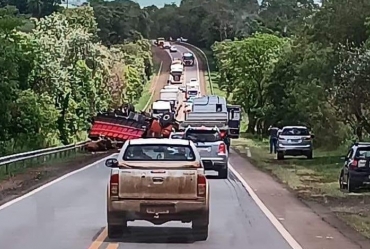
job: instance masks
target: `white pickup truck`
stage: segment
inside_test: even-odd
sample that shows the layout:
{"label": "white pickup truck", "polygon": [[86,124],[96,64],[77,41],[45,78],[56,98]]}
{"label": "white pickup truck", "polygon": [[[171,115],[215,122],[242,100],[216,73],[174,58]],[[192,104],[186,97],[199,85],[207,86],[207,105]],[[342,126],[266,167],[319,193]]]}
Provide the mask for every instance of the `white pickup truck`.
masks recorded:
{"label": "white pickup truck", "polygon": [[145,220],[157,225],[171,221],[192,222],[193,237],[198,240],[206,240],[208,236],[209,214],[209,185],[204,173],[203,165],[198,151],[193,142],[189,140],[175,139],[137,139],[126,141],[119,154],[117,159],[113,158],[106,160],[106,166],[111,168],[110,179],[107,189],[107,208],[108,238],[119,238],[127,229],[127,221]]}

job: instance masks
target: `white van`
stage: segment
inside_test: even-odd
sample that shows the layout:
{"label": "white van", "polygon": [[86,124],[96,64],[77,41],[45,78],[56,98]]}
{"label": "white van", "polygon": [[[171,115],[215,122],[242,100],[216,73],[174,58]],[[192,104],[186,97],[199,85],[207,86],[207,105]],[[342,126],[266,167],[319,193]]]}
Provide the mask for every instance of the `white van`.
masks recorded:
{"label": "white van", "polygon": [[184,69],[183,65],[179,64],[173,64],[175,65],[171,65],[170,69],[170,73],[180,73],[182,74]]}

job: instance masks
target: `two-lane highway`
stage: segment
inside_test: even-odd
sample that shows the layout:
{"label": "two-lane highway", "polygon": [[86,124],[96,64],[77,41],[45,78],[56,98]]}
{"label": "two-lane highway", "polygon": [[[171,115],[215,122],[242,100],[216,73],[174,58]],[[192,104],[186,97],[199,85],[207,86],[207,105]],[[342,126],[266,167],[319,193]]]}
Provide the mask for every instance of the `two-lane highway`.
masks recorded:
{"label": "two-lane highway", "polygon": [[[140,221],[130,222],[130,234],[115,241],[110,241],[106,236],[106,187],[109,173],[109,169],[104,167],[104,162],[98,162],[76,172],[65,176],[32,192],[21,198],[0,207],[0,249],[15,249],[87,249],[118,249],[161,248],[176,249],[180,248],[205,249],[223,249],[227,248],[246,249],[287,249],[291,248],[254,201],[234,174],[230,173],[229,179],[225,180],[215,179],[210,179],[210,227],[208,241],[193,241],[190,232],[190,224],[185,224],[178,222],[170,222],[160,226],[155,226],[147,222]],[[186,67],[186,78],[191,77],[198,78],[197,66],[198,60],[193,67]],[[188,51],[185,47],[179,46],[179,54]]]}

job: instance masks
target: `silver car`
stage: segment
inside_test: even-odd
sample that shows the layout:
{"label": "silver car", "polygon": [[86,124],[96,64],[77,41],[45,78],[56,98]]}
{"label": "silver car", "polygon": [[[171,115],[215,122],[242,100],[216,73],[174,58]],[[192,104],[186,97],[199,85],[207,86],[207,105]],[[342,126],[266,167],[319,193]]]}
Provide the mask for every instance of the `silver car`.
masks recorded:
{"label": "silver car", "polygon": [[312,139],[315,137],[310,132],[308,128],[304,126],[284,126],[279,133],[277,144],[277,160],[283,160],[285,155],[292,156],[305,156],[309,159],[313,159],[313,146]]}
{"label": "silver car", "polygon": [[213,170],[218,172],[219,178],[224,179],[228,179],[228,160],[229,156],[227,146],[224,142],[219,129],[215,127],[216,128],[202,127],[189,127],[185,129],[184,135],[184,139],[192,140],[197,148],[199,153],[201,157],[202,163],[205,170]]}

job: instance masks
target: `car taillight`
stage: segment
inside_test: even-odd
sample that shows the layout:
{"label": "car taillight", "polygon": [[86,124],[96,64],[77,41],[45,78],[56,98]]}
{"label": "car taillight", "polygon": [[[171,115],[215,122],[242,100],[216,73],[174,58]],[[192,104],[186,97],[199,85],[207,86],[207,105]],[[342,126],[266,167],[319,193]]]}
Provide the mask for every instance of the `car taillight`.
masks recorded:
{"label": "car taillight", "polygon": [[119,181],[119,174],[113,174],[112,176],[111,174],[110,183],[110,194],[113,195],[118,195]]}
{"label": "car taillight", "polygon": [[358,166],[358,160],[356,160],[352,161],[352,163],[350,164],[350,168],[353,169],[357,168]]}
{"label": "car taillight", "polygon": [[206,175],[199,175],[198,173],[197,180],[197,192],[198,196],[203,197],[207,196],[206,195],[206,190],[207,180],[205,176]]}
{"label": "car taillight", "polygon": [[223,143],[222,142],[219,146],[218,150],[218,154],[226,154],[226,145]]}

